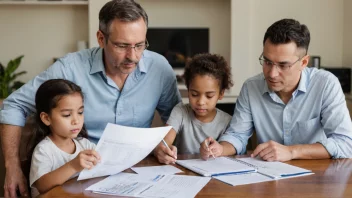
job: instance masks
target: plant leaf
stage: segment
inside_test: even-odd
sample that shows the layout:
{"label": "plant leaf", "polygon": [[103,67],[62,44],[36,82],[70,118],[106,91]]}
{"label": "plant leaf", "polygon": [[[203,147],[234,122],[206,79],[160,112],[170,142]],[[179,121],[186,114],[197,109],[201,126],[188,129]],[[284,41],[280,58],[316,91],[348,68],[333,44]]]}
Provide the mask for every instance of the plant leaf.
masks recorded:
{"label": "plant leaf", "polygon": [[11,76],[11,78],[17,78],[18,76],[28,73],[26,71],[23,71],[16,73]]}
{"label": "plant leaf", "polygon": [[0,65],[0,77],[2,77],[4,75],[5,71],[5,69],[3,65],[2,64],[1,62]]}
{"label": "plant leaf", "polygon": [[10,76],[19,66],[23,57],[25,56],[22,55],[18,57],[13,60],[10,60],[8,64],[6,69],[5,70],[5,75]]}
{"label": "plant leaf", "polygon": [[25,84],[26,83],[24,83],[20,81],[15,81],[11,88],[10,87],[11,91],[12,92],[18,89]]}

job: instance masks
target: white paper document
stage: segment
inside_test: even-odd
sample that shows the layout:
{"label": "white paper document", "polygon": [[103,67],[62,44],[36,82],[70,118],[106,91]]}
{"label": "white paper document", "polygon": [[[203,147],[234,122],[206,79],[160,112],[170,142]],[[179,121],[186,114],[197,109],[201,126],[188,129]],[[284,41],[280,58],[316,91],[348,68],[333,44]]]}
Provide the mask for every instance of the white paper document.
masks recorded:
{"label": "white paper document", "polygon": [[85,169],[79,174],[78,180],[86,179],[103,176],[116,174],[136,164],[146,157],[161,141],[171,128],[171,126],[154,128],[139,128],[129,127],[108,123],[97,145],[96,150],[101,157],[101,161],[94,167],[90,170]]}
{"label": "white paper document", "polygon": [[219,180],[223,182],[233,186],[249,184],[264,182],[269,181],[275,181],[271,178],[256,172],[255,173],[241,174],[231,175],[215,176],[214,178]]}
{"label": "white paper document", "polygon": [[140,167],[132,167],[131,169],[135,172],[139,174],[146,175],[170,175],[178,173],[183,172],[183,171],[173,166],[169,165],[164,165],[160,166],[156,166]]}
{"label": "white paper document", "polygon": [[313,174],[311,170],[304,169],[299,167],[280,162],[270,162],[255,158],[239,158],[238,160],[242,161],[251,166],[257,168],[258,172],[271,178],[276,179],[291,177],[301,176]]}
{"label": "white paper document", "polygon": [[286,179],[296,177],[304,176],[314,174],[314,173],[309,170],[294,166],[285,163],[279,162],[270,162],[264,161],[260,159],[254,158],[238,158],[236,160],[256,169],[257,169],[257,172],[245,174],[230,175],[216,176],[214,178],[234,186],[247,184],[258,183],[268,181],[273,181],[281,179]]}
{"label": "white paper document", "polygon": [[206,176],[216,176],[230,174],[240,174],[250,172],[254,172],[257,170],[256,169],[233,158],[223,157],[219,157],[214,159],[210,159],[206,161],[201,159],[177,160],[176,163],[201,175]]}
{"label": "white paper document", "polygon": [[184,198],[191,197],[195,197],[198,192],[210,181],[210,177],[189,176],[181,175],[159,175],[155,176],[147,175],[142,175],[127,173],[119,173],[119,174],[110,176],[107,178],[89,187],[84,190],[89,190],[95,193],[103,194],[124,196],[135,197],[159,197],[157,198],[168,197],[173,198],[180,197]]}

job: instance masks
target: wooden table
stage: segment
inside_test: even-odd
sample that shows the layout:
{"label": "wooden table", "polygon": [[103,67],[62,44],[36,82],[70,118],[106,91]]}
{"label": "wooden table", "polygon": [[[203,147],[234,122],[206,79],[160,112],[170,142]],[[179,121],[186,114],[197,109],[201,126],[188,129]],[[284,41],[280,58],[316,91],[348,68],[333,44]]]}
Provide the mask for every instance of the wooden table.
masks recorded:
{"label": "wooden table", "polygon": [[[352,197],[352,179],[351,175],[352,171],[352,159],[341,159],[337,160],[293,160],[286,163],[311,170],[316,174],[301,177],[285,179],[274,181],[238,186],[231,186],[212,178],[209,183],[198,193],[196,197],[210,197],[208,198],[225,197],[278,197],[282,198],[289,197],[299,198],[308,197]],[[92,193],[88,191],[84,191],[85,188],[105,178],[106,177],[102,177],[81,181],[76,181],[76,178],[68,181],[63,185],[55,188],[46,193],[41,197],[117,197],[115,196],[106,196],[99,194]],[[154,157],[150,156],[145,159],[135,166],[147,166],[160,165]],[[177,159],[185,159],[198,158],[195,155],[179,155]],[[184,175],[198,175],[180,166],[174,165],[184,171]],[[130,169],[124,172],[132,172]],[[241,157],[246,157],[244,156],[236,156],[236,158]]]}

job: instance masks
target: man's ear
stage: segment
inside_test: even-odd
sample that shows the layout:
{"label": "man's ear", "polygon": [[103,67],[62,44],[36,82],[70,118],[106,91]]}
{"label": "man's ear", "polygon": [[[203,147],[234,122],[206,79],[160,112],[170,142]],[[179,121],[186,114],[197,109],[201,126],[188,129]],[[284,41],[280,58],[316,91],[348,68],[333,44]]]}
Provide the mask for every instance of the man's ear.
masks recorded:
{"label": "man's ear", "polygon": [[49,126],[51,124],[50,119],[48,114],[44,112],[41,112],[40,114],[40,118],[43,123],[47,126]]}
{"label": "man's ear", "polygon": [[304,68],[307,67],[308,63],[309,63],[310,57],[309,55],[305,55],[302,59],[302,63],[300,69],[302,72]]}
{"label": "man's ear", "polygon": [[98,30],[96,34],[98,43],[100,47],[100,48],[104,48],[105,44],[105,37],[102,31]]}
{"label": "man's ear", "polygon": [[220,92],[219,99],[217,100],[219,100],[223,99],[225,90],[221,90]]}

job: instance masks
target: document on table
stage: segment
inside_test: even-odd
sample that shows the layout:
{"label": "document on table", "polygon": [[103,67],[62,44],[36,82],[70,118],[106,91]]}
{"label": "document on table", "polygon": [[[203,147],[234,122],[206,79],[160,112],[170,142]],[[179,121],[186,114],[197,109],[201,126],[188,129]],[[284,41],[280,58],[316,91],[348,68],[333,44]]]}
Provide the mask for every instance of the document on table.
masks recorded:
{"label": "document on table", "polygon": [[223,182],[233,186],[249,184],[264,182],[269,181],[275,181],[271,178],[256,172],[253,173],[241,174],[231,175],[215,176],[214,178],[219,180]]}
{"label": "document on table", "polygon": [[168,197],[172,198],[181,197],[187,198],[188,197],[195,197],[198,192],[208,183],[211,178],[209,177],[190,176],[180,175],[159,175],[155,176],[147,175],[143,175],[127,173],[118,173],[120,174],[113,175],[89,187],[84,190],[89,190],[95,193],[113,195],[135,197]]}
{"label": "document on table", "polygon": [[279,162],[270,162],[264,161],[260,159],[254,158],[239,158],[235,160],[241,161],[249,166],[257,169],[257,172],[245,174],[229,175],[219,176],[215,176],[214,178],[234,186],[239,185],[249,184],[263,182],[267,181],[271,181],[296,177],[310,175],[314,173],[309,170],[294,166],[285,163]]}
{"label": "document on table", "polygon": [[131,169],[135,172],[142,175],[170,175],[182,172],[181,170],[171,165],[164,165],[162,166],[157,166],[139,167],[132,167]]}
{"label": "document on table", "polygon": [[241,158],[237,159],[239,160],[250,166],[255,167],[258,171],[260,173],[269,177],[273,179],[278,179],[292,177],[308,175],[313,174],[311,170],[304,169],[299,167],[280,162],[270,162],[255,158]]}
{"label": "document on table", "polygon": [[78,180],[86,179],[103,176],[116,174],[134,165],[146,157],[161,141],[171,128],[172,126],[152,128],[139,128],[129,127],[108,123],[97,145],[96,150],[101,155],[101,161],[94,167],[90,170],[85,169],[79,174]]}
{"label": "document on table", "polygon": [[237,159],[225,157],[219,157],[214,159],[210,159],[206,161],[201,159],[177,160],[176,163],[201,175],[206,176],[216,176],[230,174],[241,174],[251,172],[256,172],[256,169],[243,163],[242,161],[238,161]]}

